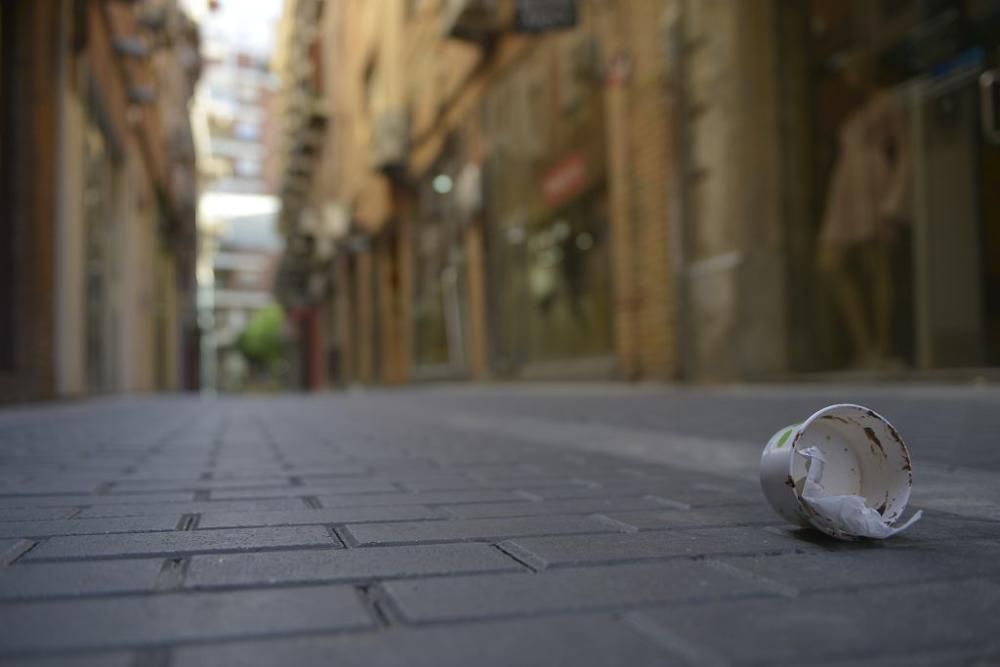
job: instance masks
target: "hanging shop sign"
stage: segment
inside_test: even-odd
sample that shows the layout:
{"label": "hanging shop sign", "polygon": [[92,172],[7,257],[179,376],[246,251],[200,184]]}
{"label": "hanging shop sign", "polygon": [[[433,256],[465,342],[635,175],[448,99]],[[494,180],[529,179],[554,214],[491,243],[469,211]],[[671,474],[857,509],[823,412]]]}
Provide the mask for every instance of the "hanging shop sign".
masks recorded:
{"label": "hanging shop sign", "polygon": [[546,204],[552,208],[557,207],[573,198],[585,190],[587,186],[587,162],[585,154],[582,150],[577,150],[563,157],[543,175],[541,185],[543,198]]}
{"label": "hanging shop sign", "polygon": [[577,20],[576,0],[515,0],[515,15],[514,20],[515,30],[522,32],[541,32],[575,27]]}

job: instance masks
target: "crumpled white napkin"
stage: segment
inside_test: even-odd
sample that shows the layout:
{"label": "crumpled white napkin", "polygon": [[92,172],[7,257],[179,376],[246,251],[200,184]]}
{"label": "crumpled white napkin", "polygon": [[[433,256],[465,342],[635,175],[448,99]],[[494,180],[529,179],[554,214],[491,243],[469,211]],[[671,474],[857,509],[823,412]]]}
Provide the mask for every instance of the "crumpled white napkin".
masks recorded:
{"label": "crumpled white napkin", "polygon": [[894,527],[885,521],[881,514],[873,508],[867,506],[863,497],[855,495],[832,495],[822,486],[821,481],[826,460],[818,448],[810,447],[796,452],[806,459],[807,473],[801,497],[802,502],[809,506],[816,514],[828,520],[837,529],[852,536],[882,539],[892,536],[904,530],[922,517],[922,511],[917,511],[910,519],[900,526]]}

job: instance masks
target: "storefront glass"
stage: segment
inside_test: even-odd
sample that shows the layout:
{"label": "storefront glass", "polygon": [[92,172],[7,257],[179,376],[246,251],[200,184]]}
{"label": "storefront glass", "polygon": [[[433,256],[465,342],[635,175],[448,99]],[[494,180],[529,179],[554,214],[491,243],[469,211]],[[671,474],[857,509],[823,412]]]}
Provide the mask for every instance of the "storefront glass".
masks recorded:
{"label": "storefront glass", "polygon": [[458,147],[453,143],[419,186],[418,192],[420,217],[414,226],[414,250],[413,353],[415,364],[425,372],[451,375],[463,373],[466,369],[465,312],[466,256],[463,224],[456,210],[454,189],[458,160]]}
{"label": "storefront glass", "polygon": [[508,226],[503,233],[503,246],[499,250],[503,275],[510,277],[500,285],[505,339],[511,344],[519,362],[534,362],[598,356],[610,352],[610,340],[607,216],[604,193],[593,193],[534,225]]}
{"label": "storefront glass", "polygon": [[489,142],[485,173],[492,307],[494,365],[500,373],[526,373],[533,364],[609,359],[612,353],[612,312],[610,294],[610,245],[604,163],[603,101],[600,84],[589,65],[595,42],[585,25],[543,42],[495,84],[484,104],[483,122]]}
{"label": "storefront glass", "polygon": [[974,0],[884,0],[873,2],[814,0],[806,4],[800,30],[784,59],[804,52],[803,87],[792,86],[787,107],[802,115],[805,134],[799,158],[811,168],[809,176],[793,175],[792,187],[809,191],[805,226],[792,221],[789,237],[792,254],[791,274],[804,278],[792,282],[792,340],[799,369],[844,368],[883,370],[981,365],[1000,361],[1000,243],[1000,152],[985,129],[992,120],[983,115],[982,73],[998,65],[1000,37],[1000,5]]}

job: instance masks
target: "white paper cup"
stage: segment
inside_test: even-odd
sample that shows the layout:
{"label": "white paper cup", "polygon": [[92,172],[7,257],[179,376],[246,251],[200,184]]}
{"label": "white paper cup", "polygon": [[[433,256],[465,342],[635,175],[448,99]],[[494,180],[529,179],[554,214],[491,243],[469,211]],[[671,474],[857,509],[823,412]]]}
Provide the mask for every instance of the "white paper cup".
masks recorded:
{"label": "white paper cup", "polygon": [[794,453],[799,450],[814,446],[819,449],[826,461],[822,481],[823,487],[832,495],[861,495],[868,506],[878,511],[887,523],[892,523],[902,515],[909,498],[912,481],[910,457],[906,447],[895,428],[885,419],[874,411],[859,405],[837,404],[822,409],[801,423],[788,426],[775,433],[765,447],[761,458],[760,479],[763,492],[770,505],[783,517],[792,523],[815,528],[840,539],[852,539],[856,537],[837,528],[824,518],[816,514],[800,500],[807,468],[805,458]]}

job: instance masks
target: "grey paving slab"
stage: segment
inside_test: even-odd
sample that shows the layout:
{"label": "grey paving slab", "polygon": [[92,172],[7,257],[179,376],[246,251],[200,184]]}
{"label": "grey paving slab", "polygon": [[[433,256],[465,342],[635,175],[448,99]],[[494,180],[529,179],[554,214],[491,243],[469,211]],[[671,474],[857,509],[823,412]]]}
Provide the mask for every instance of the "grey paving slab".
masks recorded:
{"label": "grey paving slab", "polygon": [[473,491],[416,492],[375,493],[336,495],[320,495],[315,497],[321,505],[328,508],[339,507],[385,506],[404,505],[439,505],[453,503],[527,502],[526,498],[510,491],[486,490],[477,490]]}
{"label": "grey paving slab", "polygon": [[441,519],[444,515],[429,508],[418,505],[336,508],[260,511],[204,512],[199,521],[199,528],[233,527],[244,526],[266,526],[312,524],[332,524]]}
{"label": "grey paving slab", "polygon": [[152,591],[162,566],[162,559],[143,559],[139,560],[119,560],[94,562],[52,563],[38,563],[22,562],[0,569],[0,599],[73,596],[113,593]]}
{"label": "grey paving slab", "polygon": [[736,527],[604,535],[575,535],[514,538],[503,542],[502,546],[538,568],[575,565],[621,562],[672,557],[699,557],[727,554],[751,554],[822,550],[821,546],[792,536],[756,528]]}
{"label": "grey paving slab", "polygon": [[102,505],[85,508],[75,518],[126,517],[166,514],[182,514],[241,511],[250,512],[301,509],[306,506],[302,498],[284,498],[237,500],[195,501],[163,503],[141,503]]}
{"label": "grey paving slab", "polygon": [[235,479],[209,480],[199,479],[177,480],[126,480],[114,482],[110,487],[110,491],[116,493],[147,492],[152,491],[187,491],[256,488],[282,487],[291,485],[290,478],[286,475],[249,479]]}
{"label": "grey paving slab", "polygon": [[75,507],[42,507],[40,508],[33,508],[11,509],[0,510],[0,522],[15,521],[26,521],[49,520],[66,518],[77,511]]}
{"label": "grey paving slab", "polygon": [[693,508],[688,510],[666,507],[661,503],[659,507],[640,511],[602,511],[603,515],[639,530],[657,530],[698,527],[751,525],[774,525],[787,523],[771,509],[762,503]]}
{"label": "grey paving slab", "polygon": [[494,539],[525,535],[551,535],[581,533],[604,533],[620,531],[619,527],[584,516],[572,515],[568,516],[554,516],[484,519],[459,519],[435,522],[410,522],[367,524],[356,524],[344,527],[344,531],[359,545],[399,544],[408,543],[460,541]]}
{"label": "grey paving slab", "polygon": [[663,503],[653,499],[641,497],[627,497],[625,498],[589,498],[558,501],[491,503],[445,505],[441,508],[450,515],[460,518],[492,518],[507,517],[604,513],[604,514],[621,513],[638,510],[664,510]]}
{"label": "grey paving slab", "polygon": [[310,485],[245,489],[226,489],[214,490],[210,492],[210,499],[237,499],[287,497],[310,495],[329,495],[349,493],[379,493],[400,491],[399,486],[385,480],[361,478],[344,478],[322,483],[314,483]]}
{"label": "grey paving slab", "polygon": [[[920,652],[924,648],[968,649],[970,641],[1000,649],[1000,639],[996,635],[996,620],[1000,610],[1000,584],[973,580],[959,583],[951,582],[805,596],[796,600],[776,599],[729,601],[709,606],[695,606],[639,612],[631,617],[632,624],[650,636],[705,664],[779,664],[799,662],[807,655],[810,662],[822,659],[856,658]],[[725,632],[715,632],[715,628],[726,628]]]}
{"label": "grey paving slab", "polygon": [[12,667],[16,666],[21,667],[134,667],[136,661],[132,652],[126,651],[98,651],[96,652],[89,652],[85,655],[80,655],[76,652],[62,655],[45,657],[31,657],[21,656],[4,662]]}
{"label": "grey paving slab", "polygon": [[40,521],[16,521],[0,523],[0,536],[5,538],[16,537],[35,537],[65,535],[107,534],[174,530],[182,513],[175,513],[152,516],[115,518],[71,519]]}
{"label": "grey paving slab", "polygon": [[517,493],[523,497],[537,501],[546,500],[557,500],[600,497],[637,497],[649,495],[645,490],[637,488],[631,489],[623,487],[610,490],[605,488],[580,484],[568,483],[563,485],[555,486],[533,487],[526,489],[518,489]]}
{"label": "grey paving slab", "polygon": [[16,496],[0,497],[0,508],[4,509],[17,508],[71,507],[111,504],[128,504],[138,502],[160,502],[189,501],[194,499],[194,492],[156,492],[137,496],[133,494],[108,494],[104,495],[90,494],[60,495]]}
{"label": "grey paving slab", "polygon": [[523,571],[524,567],[495,548],[482,544],[445,544],[330,550],[194,556],[191,561],[185,581],[186,586],[200,587],[250,585],[266,585],[276,583],[358,581],[419,576],[481,572]]}
{"label": "grey paving slab", "polygon": [[[814,638],[818,651],[797,663],[830,665],[977,664],[1000,654],[987,620],[997,618],[991,591],[1000,584],[1000,497],[996,450],[973,442],[971,456],[986,467],[970,472],[953,446],[955,468],[926,468],[924,459],[941,456],[914,431],[915,507],[925,506],[925,519],[904,534],[880,543],[844,543],[786,526],[763,502],[754,475],[761,446],[788,403],[800,419],[820,396],[809,387],[693,390],[495,386],[289,397],[120,399],[0,412],[0,488],[23,495],[0,495],[0,526],[26,538],[0,538],[11,565],[0,565],[0,618],[24,611],[35,625],[15,628],[20,648],[0,656],[0,664],[97,657],[156,667],[184,664],[697,664],[788,664],[788,646],[769,647],[759,639],[783,624],[806,635],[801,617],[844,628],[842,647]],[[958,392],[967,414],[998,414],[1000,389],[987,399]],[[925,632],[921,607],[967,621],[964,635],[948,624]],[[940,388],[923,410],[930,422],[949,407]],[[315,589],[337,589],[336,600],[291,597]],[[898,606],[907,622],[872,618]],[[88,532],[80,535],[39,534],[36,527]],[[837,391],[823,395],[823,402],[857,398]],[[759,439],[738,439],[755,429],[767,432]],[[674,423],[692,430],[678,439]],[[984,399],[992,410],[967,407]],[[907,645],[911,625],[920,641]],[[978,438],[996,428],[969,431]],[[887,640],[874,649],[874,633]],[[262,597],[211,597],[239,593]],[[773,627],[756,618],[773,615]]]}
{"label": "grey paving slab", "polygon": [[6,619],[0,626],[0,655],[85,648],[132,646],[199,640],[247,637],[366,628],[373,626],[373,620],[355,590],[349,587],[319,586],[302,588],[247,591],[167,593],[149,596],[11,603],[3,608]]}
{"label": "grey paving slab", "polygon": [[931,581],[981,577],[1000,581],[1000,544],[967,541],[961,544],[944,547],[932,544],[910,549],[901,554],[896,550],[877,547],[798,554],[720,558],[725,567],[731,567],[805,592],[893,585],[898,586]]}
{"label": "grey paving slab", "polygon": [[174,652],[173,667],[213,667],[217,665],[267,666],[285,664],[305,667],[335,665],[339,667],[476,667],[549,667],[567,665],[628,665],[632,667],[663,667],[670,657],[658,645],[610,617],[584,616],[571,618],[554,618],[463,624],[458,631],[453,628],[394,629],[385,632],[325,638],[308,638],[247,643],[183,647]]}
{"label": "grey paving slab", "polygon": [[648,563],[560,570],[535,574],[499,574],[393,581],[384,584],[387,593],[405,618],[414,622],[441,621],[540,613],[607,609],[670,602],[706,602],[735,596],[772,594],[773,589],[748,579],[722,573],[701,562],[671,561],[652,564]]}
{"label": "grey paving slab", "polygon": [[51,538],[30,551],[25,557],[30,560],[141,556],[162,555],[166,556],[197,553],[289,548],[308,546],[339,546],[326,528],[319,526],[297,526],[293,527],[273,527],[218,529],[137,534],[68,536]]}

